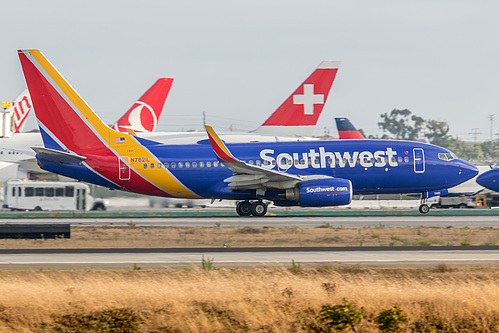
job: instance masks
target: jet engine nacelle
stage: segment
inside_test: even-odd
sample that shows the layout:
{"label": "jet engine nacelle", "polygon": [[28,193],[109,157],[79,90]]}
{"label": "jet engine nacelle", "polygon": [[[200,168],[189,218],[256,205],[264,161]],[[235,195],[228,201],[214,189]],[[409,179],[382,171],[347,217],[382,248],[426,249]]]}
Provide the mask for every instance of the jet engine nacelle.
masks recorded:
{"label": "jet engine nacelle", "polygon": [[299,183],[295,189],[286,191],[286,200],[297,201],[300,206],[306,207],[333,206],[346,205],[350,203],[352,198],[352,185],[349,180],[340,178],[332,178],[330,179],[321,179],[306,181]]}

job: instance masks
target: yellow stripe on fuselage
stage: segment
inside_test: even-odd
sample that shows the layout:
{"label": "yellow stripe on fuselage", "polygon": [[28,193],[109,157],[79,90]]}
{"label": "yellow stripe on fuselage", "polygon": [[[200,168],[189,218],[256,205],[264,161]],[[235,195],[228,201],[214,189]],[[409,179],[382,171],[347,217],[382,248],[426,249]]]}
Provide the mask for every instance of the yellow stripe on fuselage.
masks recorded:
{"label": "yellow stripe on fuselage", "polygon": [[[88,122],[93,129],[107,144],[112,149],[120,156],[126,156],[132,159],[137,158],[146,158],[151,162],[158,163],[155,157],[146,149],[139,144],[128,134],[117,132],[106,125],[93,111],[51,64],[38,49],[28,50],[33,57],[42,67],[59,88],[73,104],[79,112]],[[132,162],[131,167],[139,174],[156,186],[173,195],[184,198],[201,198],[194,193],[182,184],[165,168],[157,169],[143,169],[143,163],[137,162]],[[119,184],[126,187],[126,180]],[[116,172],[118,172],[118,163],[116,167]],[[124,141],[119,139],[124,137]]]}

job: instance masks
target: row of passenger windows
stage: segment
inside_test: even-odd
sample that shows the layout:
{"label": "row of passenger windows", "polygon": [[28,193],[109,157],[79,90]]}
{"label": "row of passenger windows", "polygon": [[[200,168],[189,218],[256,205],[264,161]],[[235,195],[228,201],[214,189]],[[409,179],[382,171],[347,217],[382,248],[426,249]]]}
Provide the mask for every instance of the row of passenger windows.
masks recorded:
{"label": "row of passenger windows", "polygon": [[22,189],[24,189],[24,196],[27,197],[74,197],[74,186],[56,187],[23,187],[17,186],[12,188],[12,196],[22,196]]}
{"label": "row of passenger windows", "polygon": [[[172,162],[171,163],[165,162],[164,164],[158,163],[144,163],[142,168],[147,169],[163,168],[172,169],[177,168],[218,167],[220,163],[217,161],[211,162]],[[384,158],[372,159],[364,158],[362,161],[364,163],[380,163],[387,162],[388,158]],[[261,160],[249,160],[247,164],[260,166],[262,165],[267,166],[271,164],[270,162],[266,160],[262,162]],[[409,156],[399,157],[398,158],[392,157],[392,162],[409,162]],[[292,165],[292,160],[282,159],[280,165]],[[295,160],[294,163],[296,165],[305,165],[305,160],[304,159],[300,160]],[[342,164],[350,163],[354,163],[354,159],[342,159]],[[325,159],[329,165],[333,164],[333,159]],[[340,159],[334,159],[335,164],[340,164]],[[315,165],[320,164],[319,159],[315,159]],[[361,163],[362,160],[357,158],[356,163]],[[276,160],[272,160],[272,165],[276,165]],[[311,165],[313,161],[307,160],[308,164]]]}
{"label": "row of passenger windows", "polygon": [[0,155],[3,155],[5,152],[6,156],[8,153],[8,155],[12,155],[17,154],[15,155],[21,154],[22,154],[22,153],[15,151],[8,151],[0,150]]}

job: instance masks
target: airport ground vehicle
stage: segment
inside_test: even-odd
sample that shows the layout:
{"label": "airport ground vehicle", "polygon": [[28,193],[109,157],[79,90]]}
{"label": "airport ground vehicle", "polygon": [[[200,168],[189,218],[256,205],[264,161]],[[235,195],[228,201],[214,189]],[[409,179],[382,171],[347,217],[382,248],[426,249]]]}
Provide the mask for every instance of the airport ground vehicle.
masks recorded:
{"label": "airport ground vehicle", "polygon": [[37,211],[46,210],[106,210],[105,200],[95,199],[90,195],[89,186],[85,184],[76,182],[56,182],[34,181],[10,180],[4,184],[4,202],[3,207],[13,210],[33,210]]}
{"label": "airport ground vehicle", "polygon": [[475,208],[477,205],[474,196],[466,195],[454,195],[450,194],[445,196],[439,196],[428,199],[427,204],[432,208]]}

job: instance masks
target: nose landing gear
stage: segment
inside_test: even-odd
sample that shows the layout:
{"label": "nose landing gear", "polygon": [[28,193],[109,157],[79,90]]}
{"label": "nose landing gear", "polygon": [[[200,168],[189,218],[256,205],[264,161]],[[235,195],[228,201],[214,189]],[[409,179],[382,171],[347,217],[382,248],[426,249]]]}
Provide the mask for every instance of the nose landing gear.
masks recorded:
{"label": "nose landing gear", "polygon": [[258,217],[263,216],[266,214],[267,210],[267,204],[266,204],[262,201],[256,201],[252,202],[248,201],[242,201],[237,204],[236,209],[237,214],[241,216],[247,216],[252,215]]}
{"label": "nose landing gear", "polygon": [[419,207],[419,212],[422,214],[426,214],[430,211],[430,207],[427,204],[427,199],[426,199],[423,194],[422,197],[420,201],[421,203]]}

